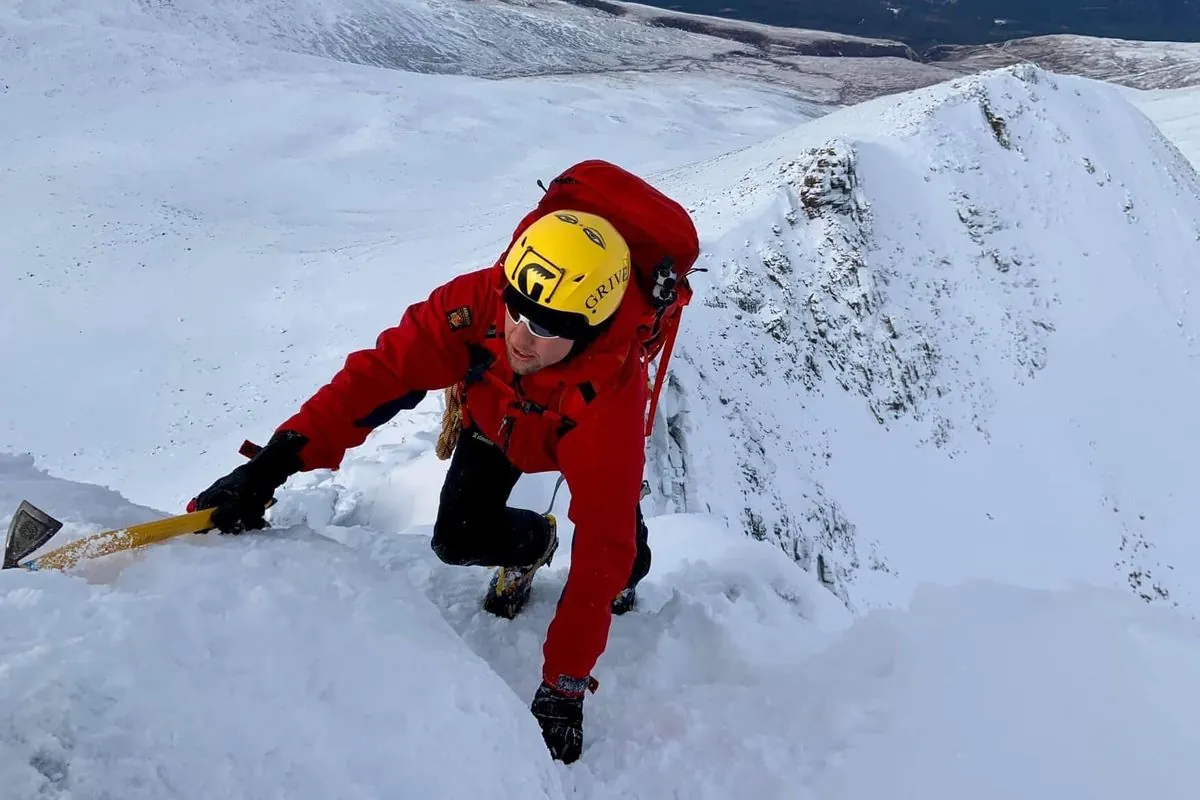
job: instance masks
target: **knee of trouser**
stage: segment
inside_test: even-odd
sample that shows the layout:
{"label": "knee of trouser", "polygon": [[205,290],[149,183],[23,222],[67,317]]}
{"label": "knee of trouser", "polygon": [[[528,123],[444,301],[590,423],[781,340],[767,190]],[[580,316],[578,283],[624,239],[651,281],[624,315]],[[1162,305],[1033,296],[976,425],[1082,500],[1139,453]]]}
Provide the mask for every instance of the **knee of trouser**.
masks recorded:
{"label": "knee of trouser", "polygon": [[431,546],[433,551],[442,562],[451,565],[466,565],[471,559],[471,554],[462,546],[461,541],[462,523],[453,526],[458,528],[459,536],[455,536],[449,525],[439,518],[435,523]]}

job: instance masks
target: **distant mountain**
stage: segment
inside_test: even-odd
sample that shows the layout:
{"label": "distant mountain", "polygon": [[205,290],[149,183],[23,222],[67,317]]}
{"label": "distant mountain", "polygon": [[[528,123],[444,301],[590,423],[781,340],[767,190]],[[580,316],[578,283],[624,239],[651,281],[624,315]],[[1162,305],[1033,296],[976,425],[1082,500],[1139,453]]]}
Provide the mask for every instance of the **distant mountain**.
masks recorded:
{"label": "distant mountain", "polygon": [[[718,55],[688,64],[678,60],[669,67],[695,69],[705,62],[726,71],[784,85],[804,99],[821,104],[842,105],[931,85],[957,76],[1020,63],[1032,63],[1053,72],[1083,76],[1141,89],[1171,89],[1200,85],[1200,43],[1139,41],[1074,35],[1035,36],[979,45],[938,45],[919,53],[903,42],[812,29],[779,27],[764,23],[670,10],[618,0],[567,0],[575,5],[599,10],[627,22],[639,22],[651,29],[673,28],[732,43],[735,47],[723,53],[716,45],[708,45]],[[968,4],[979,0],[958,0]]]}
{"label": "distant mountain", "polygon": [[[898,39],[876,38],[832,31],[846,8],[870,5],[863,0],[850,0],[810,20],[827,28],[776,26],[719,16],[686,13],[618,0],[264,0],[174,0],[170,3],[115,0],[74,6],[61,0],[28,0],[10,8],[0,2],[0,50],[36,49],[22,43],[28,30],[45,26],[76,26],[95,21],[99,31],[165,33],[287,51],[369,66],[425,73],[463,74],[500,79],[520,76],[615,72],[720,73],[774,86],[810,106],[812,113],[947,81],[962,74],[1027,60],[1056,72],[1082,75],[1145,88],[1174,88],[1200,84],[1200,44],[1163,45],[1076,37],[1046,37],[978,46],[937,46],[920,51]],[[931,0],[903,0],[889,16],[910,21],[903,4],[953,16],[958,8],[983,4],[981,0],[936,3]],[[695,5],[708,0],[682,0]]]}
{"label": "distant mountain", "polygon": [[938,47],[928,52],[926,58],[938,67],[971,73],[1027,62],[1055,72],[1085,76],[1139,89],[1171,89],[1200,85],[1200,43],[1146,42],[1073,36],[1043,36],[989,45]]}
{"label": "distant mountain", "polygon": [[863,37],[895,39],[922,51],[939,44],[981,44],[1047,34],[1070,34],[1161,41],[1200,41],[1200,0],[840,0],[833,2],[810,0],[661,0],[657,5],[677,11],[714,15],[783,26],[833,31]]}
{"label": "distant mountain", "polygon": [[68,0],[30,0],[13,5],[0,2],[0,52],[28,26],[93,25],[97,31],[182,35],[191,40],[215,38],[238,46],[264,47],[362,65],[430,74],[462,74],[495,78],[548,74],[660,69],[741,49],[741,43],[651,25],[550,0],[300,0],[179,0],[158,3],[145,0],[97,0],[91,3]]}

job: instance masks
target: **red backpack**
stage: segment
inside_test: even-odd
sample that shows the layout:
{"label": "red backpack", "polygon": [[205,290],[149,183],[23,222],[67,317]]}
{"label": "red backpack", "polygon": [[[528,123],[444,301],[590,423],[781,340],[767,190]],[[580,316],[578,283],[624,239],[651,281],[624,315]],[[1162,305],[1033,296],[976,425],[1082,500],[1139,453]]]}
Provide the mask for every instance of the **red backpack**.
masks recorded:
{"label": "red backpack", "polygon": [[514,232],[510,247],[533,222],[549,212],[568,209],[598,214],[613,224],[625,239],[630,249],[635,288],[644,294],[652,311],[639,328],[647,364],[661,354],[649,407],[645,435],[651,435],[659,395],[665,378],[682,311],[693,295],[687,279],[699,254],[699,240],[693,221],[682,206],[637,176],[611,163],[600,160],[588,160],[573,165],[552,180],[548,188],[538,181],[545,193],[536,207],[523,218]]}

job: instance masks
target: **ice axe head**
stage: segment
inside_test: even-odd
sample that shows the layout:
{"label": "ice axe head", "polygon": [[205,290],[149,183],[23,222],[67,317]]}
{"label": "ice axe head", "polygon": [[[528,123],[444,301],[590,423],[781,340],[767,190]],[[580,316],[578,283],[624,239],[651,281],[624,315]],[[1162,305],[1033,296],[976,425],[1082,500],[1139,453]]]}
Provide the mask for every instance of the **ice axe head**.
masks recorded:
{"label": "ice axe head", "polygon": [[22,501],[8,526],[2,569],[16,568],[20,562],[46,544],[62,527],[62,523],[47,514],[26,501]]}

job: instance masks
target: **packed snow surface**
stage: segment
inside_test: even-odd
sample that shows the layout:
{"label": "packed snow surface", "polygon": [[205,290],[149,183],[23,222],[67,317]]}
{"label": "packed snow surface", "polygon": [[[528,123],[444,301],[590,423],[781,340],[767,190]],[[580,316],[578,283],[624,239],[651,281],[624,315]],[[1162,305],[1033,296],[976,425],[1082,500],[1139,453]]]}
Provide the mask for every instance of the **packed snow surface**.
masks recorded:
{"label": "packed snow surface", "polygon": [[[587,747],[571,768],[551,762],[526,706],[534,688],[542,635],[566,576],[565,564],[548,569],[525,613],[512,623],[491,618],[477,607],[487,572],[441,565],[429,550],[429,525],[382,531],[360,525],[346,502],[341,520],[308,528],[297,521],[333,512],[334,486],[315,478],[281,495],[276,530],[242,537],[194,536],[85,564],[73,574],[8,572],[0,576],[0,782],[8,799],[340,797],[719,798],[1003,798],[1120,800],[1139,792],[1170,800],[1188,798],[1200,774],[1193,752],[1200,743],[1200,697],[1191,688],[1200,665],[1200,626],[1113,589],[1041,591],[980,582],[918,591],[908,609],[876,611],[856,619],[775,547],[748,538],[701,514],[654,519],[655,564],[637,612],[617,620],[586,713]],[[47,477],[24,459],[1,457],[0,502],[31,494],[69,517],[117,522],[145,514],[115,493]],[[396,446],[350,472],[363,480],[377,467],[392,475],[392,495],[420,497],[427,471],[411,464],[416,448]]]}
{"label": "packed snow surface", "polygon": [[[562,797],[561,783],[539,751],[545,747],[522,702],[461,641],[413,586],[327,539],[297,529],[234,541],[201,537],[87,563],[77,574],[6,572],[0,579],[0,606],[6,620],[0,646],[0,780],[6,798],[195,798],[471,796],[495,791],[499,796]],[[6,507],[17,503],[16,487],[62,513],[120,524],[141,514],[118,495],[41,476],[26,463],[5,456],[0,462],[0,497]],[[492,768],[459,769],[464,752]]]}

